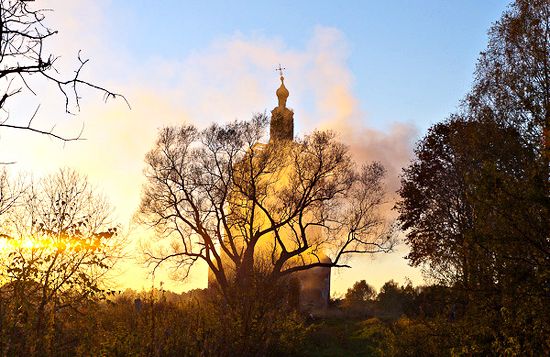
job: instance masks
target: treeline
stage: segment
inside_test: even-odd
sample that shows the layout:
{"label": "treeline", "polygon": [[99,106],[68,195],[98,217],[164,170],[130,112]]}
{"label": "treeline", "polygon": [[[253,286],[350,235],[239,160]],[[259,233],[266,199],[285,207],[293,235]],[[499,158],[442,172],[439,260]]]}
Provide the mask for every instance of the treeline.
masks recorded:
{"label": "treeline", "polygon": [[[445,356],[478,355],[544,355],[548,353],[547,340],[547,316],[540,316],[538,320],[532,319],[534,325],[527,329],[521,324],[521,320],[511,319],[498,326],[492,326],[487,323],[494,318],[495,312],[488,309],[482,300],[477,306],[470,299],[470,292],[456,287],[451,287],[437,284],[415,287],[409,283],[400,286],[393,281],[386,282],[378,294],[364,280],[352,287],[343,299],[333,300],[331,308],[320,315],[306,319],[306,333],[303,340],[304,348],[301,353],[307,356]],[[525,338],[515,345],[510,344],[523,333]],[[531,311],[545,311],[539,306],[533,306]],[[509,334],[509,340],[500,339],[504,334]],[[364,290],[375,292],[365,295]]]}
{"label": "treeline", "polygon": [[421,286],[415,287],[409,282],[401,286],[392,280],[385,283],[378,293],[363,279],[349,289],[344,298],[332,300],[331,307],[320,315],[310,318],[304,343],[307,347],[303,350],[306,356],[332,356],[336,355],[357,356],[437,356],[460,355],[466,352],[462,347],[460,330],[474,327],[461,323],[464,316],[459,295],[450,288],[441,285]]}
{"label": "treeline", "polygon": [[[461,332],[475,327],[463,320],[464,314],[456,294],[448,288],[441,286],[414,287],[410,284],[400,286],[393,281],[386,282],[378,294],[364,281],[360,281],[341,299],[332,300],[328,309],[313,312],[299,311],[298,300],[284,298],[292,286],[279,286],[277,290],[263,287],[242,298],[243,304],[236,306],[227,304],[215,289],[195,290],[180,294],[160,289],[138,292],[130,290],[114,293],[107,299],[83,301],[72,308],[48,313],[48,321],[39,330],[35,330],[32,323],[40,302],[32,298],[7,299],[6,286],[0,292],[0,318],[3,328],[0,340],[1,355],[68,356],[196,356],[226,355],[305,356],[363,355],[384,356],[447,355],[461,351]],[[23,305],[24,313],[8,308],[17,302]],[[26,291],[32,293],[33,287],[29,286]]]}
{"label": "treeline", "polygon": [[0,356],[190,356],[271,355],[301,355],[303,341],[307,331],[305,318],[279,294],[285,294],[287,289],[274,290],[269,288],[257,290],[242,298],[243,303],[237,306],[228,304],[216,290],[196,290],[180,294],[157,289],[150,291],[136,292],[130,290],[114,293],[107,299],[87,299],[69,309],[49,310],[47,314],[48,321],[36,330],[34,321],[41,302],[31,297],[21,297],[17,299],[7,294],[5,285],[0,292],[0,319],[2,330],[0,337]]}
{"label": "treeline", "polygon": [[[186,356],[235,355],[289,356],[441,356],[497,353],[494,338],[488,338],[489,347],[478,344],[475,353],[468,339],[486,329],[484,320],[472,319],[466,305],[468,298],[464,292],[440,285],[414,287],[410,283],[400,285],[393,281],[386,282],[378,293],[364,281],[358,281],[347,293],[344,298],[332,300],[328,309],[310,312],[299,311],[297,303],[280,298],[289,291],[289,286],[280,286],[278,291],[259,289],[242,299],[243,304],[236,306],[227,304],[216,290],[198,290],[177,294],[160,289],[138,292],[128,290],[114,294],[108,300],[96,301],[88,300],[72,310],[62,310],[39,332],[48,345],[27,345],[33,330],[20,325],[17,333],[3,333],[0,341],[3,355],[70,356]],[[10,310],[0,309],[4,323],[9,318]],[[31,299],[26,299],[27,307],[39,304]],[[509,350],[501,350],[502,354],[522,354]],[[6,300],[0,300],[0,307],[6,306]],[[29,346],[36,346],[35,350],[29,350]]]}

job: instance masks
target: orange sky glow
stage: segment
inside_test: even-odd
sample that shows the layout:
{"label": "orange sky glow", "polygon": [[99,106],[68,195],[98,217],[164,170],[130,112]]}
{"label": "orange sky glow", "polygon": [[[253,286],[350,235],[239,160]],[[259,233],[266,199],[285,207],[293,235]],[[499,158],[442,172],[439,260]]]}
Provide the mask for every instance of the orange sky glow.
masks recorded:
{"label": "orange sky glow", "polygon": [[[56,11],[51,14],[51,23],[60,30],[59,36],[53,38],[50,50],[61,55],[60,70],[71,69],[79,49],[92,59],[82,75],[94,82],[125,95],[130,103],[131,109],[121,100],[110,100],[105,103],[97,92],[83,89],[81,111],[77,116],[64,115],[63,99],[55,89],[36,84],[37,97],[14,99],[9,112],[13,120],[25,122],[40,103],[36,125],[45,128],[55,127],[55,133],[73,135],[83,129],[83,140],[64,144],[48,137],[24,132],[2,131],[0,139],[1,161],[17,163],[8,168],[14,175],[23,172],[38,177],[55,172],[59,167],[69,167],[87,175],[93,184],[113,205],[115,221],[120,222],[127,237],[127,259],[121,262],[113,274],[118,288],[149,289],[153,283],[148,269],[143,266],[140,246],[145,245],[153,233],[133,223],[132,218],[139,204],[145,154],[153,145],[158,129],[164,126],[191,122],[202,128],[214,122],[222,123],[237,119],[249,119],[254,113],[269,111],[278,103],[274,93],[280,83],[274,69],[280,62],[286,67],[285,84],[291,93],[287,105],[294,110],[295,134],[302,136],[317,128],[334,130],[350,149],[358,163],[379,160],[388,168],[387,188],[389,193],[386,214],[396,216],[391,209],[399,183],[399,171],[411,159],[413,145],[419,134],[415,125],[400,118],[380,129],[370,124],[370,110],[362,106],[353,89],[357,80],[348,65],[351,46],[343,32],[336,27],[316,26],[302,47],[289,47],[281,37],[266,35],[245,35],[238,33],[220,37],[180,57],[158,55],[143,61],[126,51],[124,44],[110,43],[108,30],[113,28],[102,11],[103,1],[53,1],[48,1]],[[401,243],[393,253],[351,257],[352,269],[333,269],[331,285],[333,296],[343,295],[355,281],[364,279],[378,289],[391,278],[402,284],[409,278],[415,285],[424,283],[419,269],[408,266],[404,258],[408,249]],[[168,269],[160,271],[154,282],[157,287],[162,280],[165,288],[178,292],[207,286],[207,266],[199,264],[186,281],[177,281]],[[10,241],[0,238],[0,249],[10,247]],[[29,247],[36,243],[24,241]]]}

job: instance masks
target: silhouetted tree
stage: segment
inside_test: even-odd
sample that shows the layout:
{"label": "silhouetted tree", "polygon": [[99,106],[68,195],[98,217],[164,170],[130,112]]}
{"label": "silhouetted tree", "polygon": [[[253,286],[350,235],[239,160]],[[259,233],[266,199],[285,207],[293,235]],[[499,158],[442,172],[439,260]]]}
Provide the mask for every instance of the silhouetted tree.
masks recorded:
{"label": "silhouetted tree", "polygon": [[[546,230],[540,206],[531,206],[532,200],[541,190],[534,166],[535,156],[530,150],[522,145],[519,134],[512,128],[504,128],[489,120],[481,122],[468,121],[455,117],[447,122],[434,125],[415,151],[417,158],[404,172],[400,192],[402,199],[397,206],[400,213],[399,220],[407,234],[407,241],[412,248],[408,257],[415,266],[428,261],[442,282],[453,283],[459,281],[465,286],[490,284],[496,278],[486,275],[487,282],[471,280],[482,276],[480,264],[485,264],[495,259],[485,246],[481,246],[481,228],[485,228],[484,241],[504,227],[511,233],[508,225],[513,223],[518,239],[521,234],[516,230],[531,227],[531,239],[516,244],[535,243],[534,238]],[[520,248],[509,241],[507,246],[511,251]]]}
{"label": "silhouetted tree", "polygon": [[394,320],[399,318],[403,314],[405,302],[403,290],[395,281],[391,280],[383,285],[380,290],[379,294],[377,296],[377,304],[381,317]]}
{"label": "silhouetted tree", "polygon": [[549,180],[550,140],[550,4],[547,0],[516,0],[489,31],[489,40],[487,48],[481,55],[476,68],[474,86],[466,101],[468,110],[473,117],[489,115],[502,125],[515,127],[520,133],[522,140],[529,144],[545,162],[540,166],[546,174],[545,179]]}
{"label": "silhouetted tree", "polygon": [[9,120],[8,101],[13,96],[21,93],[36,94],[32,87],[35,82],[40,81],[50,84],[55,90],[59,90],[65,101],[65,109],[68,114],[80,110],[79,99],[80,101],[79,91],[81,87],[87,87],[95,89],[103,93],[106,100],[110,98],[124,97],[86,80],[82,79],[81,72],[88,60],[78,55],[78,65],[74,73],[66,76],[59,73],[55,66],[58,56],[47,52],[47,43],[51,37],[55,36],[58,32],[50,28],[45,21],[47,10],[39,7],[38,2],[26,0],[0,0],[0,80],[4,82],[0,95],[0,110],[4,112],[4,116],[0,116],[0,127],[26,130],[51,136],[64,141],[79,139],[77,137],[67,137],[59,135],[48,129],[41,129],[32,125],[36,111],[25,126]]}
{"label": "silhouetted tree", "polygon": [[[350,254],[386,251],[391,248],[392,236],[378,212],[384,196],[382,185],[384,170],[379,163],[367,165],[357,172],[345,146],[335,140],[332,134],[325,132],[316,132],[296,142],[277,141],[267,144],[260,143],[265,134],[267,119],[262,114],[250,121],[236,122],[222,126],[214,125],[201,131],[189,125],[161,129],[155,146],[146,156],[146,184],[144,188],[139,214],[140,221],[156,228],[164,247],[164,251],[148,251],[151,262],[158,264],[170,260],[187,271],[198,260],[205,261],[226,296],[231,285],[246,286],[257,264],[262,264],[264,277],[272,282],[296,272],[315,267],[341,267],[343,257]],[[330,255],[331,260],[325,259],[324,254]]]}
{"label": "silhouetted tree", "polygon": [[[550,3],[545,0],[516,0],[490,30],[488,47],[481,55],[477,66],[473,89],[468,95],[459,115],[432,128],[416,149],[417,159],[405,171],[401,190],[402,200],[398,205],[402,227],[407,230],[407,241],[411,247],[409,258],[413,264],[430,264],[429,272],[443,282],[463,291],[468,316],[476,316],[482,327],[470,331],[490,330],[494,335],[482,339],[493,342],[492,351],[531,351],[534,355],[550,349],[543,337],[550,329],[548,317],[550,241],[550,165]],[[526,333],[533,322],[539,327],[536,333]]]}
{"label": "silhouetted tree", "polygon": [[366,302],[372,300],[376,297],[376,290],[364,280],[354,283],[353,287],[348,289],[346,293],[344,298],[346,302],[353,303],[359,303]]}
{"label": "silhouetted tree", "polygon": [[550,3],[546,0],[517,0],[490,29],[488,46],[477,64],[473,89],[468,95],[460,113],[446,122],[434,125],[416,148],[416,159],[404,172],[401,191],[402,200],[398,204],[400,224],[407,232],[406,240],[412,249],[408,257],[413,265],[427,264],[430,275],[453,289],[454,295],[447,314],[461,320],[453,320],[454,331],[448,335],[458,335],[463,352],[548,354],[550,350],[547,337],[550,333],[550,289],[550,164]]}
{"label": "silhouetted tree", "polygon": [[10,179],[8,171],[5,167],[0,170],[0,217],[5,213],[9,211],[16,205],[23,193],[25,188],[23,182],[21,178],[15,179]]}
{"label": "silhouetted tree", "polygon": [[5,306],[6,320],[0,327],[3,331],[0,351],[9,355],[36,354],[42,350],[45,355],[61,353],[63,346],[55,343],[57,336],[63,334],[63,326],[67,321],[59,317],[77,313],[91,301],[103,298],[108,293],[105,276],[120,256],[121,242],[117,237],[117,228],[110,219],[111,211],[105,200],[94,192],[86,178],[71,170],[61,170],[56,174],[31,184],[14,207],[3,216],[2,233],[3,248],[1,253],[0,270],[1,277],[0,298]]}

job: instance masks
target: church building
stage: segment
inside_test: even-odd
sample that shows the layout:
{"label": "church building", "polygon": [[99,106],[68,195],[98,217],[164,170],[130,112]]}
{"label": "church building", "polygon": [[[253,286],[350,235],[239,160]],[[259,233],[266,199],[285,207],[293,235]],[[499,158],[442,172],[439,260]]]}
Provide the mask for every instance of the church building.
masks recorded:
{"label": "church building", "polygon": [[[302,310],[309,310],[322,309],[328,307],[330,296],[330,284],[331,268],[327,267],[317,267],[294,273],[300,284],[300,290],[299,303]],[[278,106],[271,111],[270,130],[270,142],[277,140],[294,140],[294,113],[291,109],[287,108],[286,103],[289,96],[289,92],[284,83],[284,79],[281,66],[279,66],[281,84],[276,93],[278,100]],[[320,258],[322,263],[330,263],[330,258],[323,254]]]}
{"label": "church building", "polygon": [[[330,299],[330,283],[331,267],[315,267],[309,269],[293,273],[292,278],[296,279],[299,283],[299,306],[302,311],[309,311],[323,309],[327,307]],[[271,112],[269,145],[275,142],[284,141],[294,141],[294,113],[291,109],[287,108],[286,103],[289,96],[289,92],[284,83],[284,78],[282,74],[283,69],[279,65],[280,78],[281,82],[280,86],[276,91],[276,95],[278,99],[278,105]],[[317,253],[316,258],[322,263],[331,263],[330,258],[321,253]],[[215,277],[210,270],[208,277],[208,286],[211,287],[215,282]],[[311,259],[306,257],[304,259]]]}

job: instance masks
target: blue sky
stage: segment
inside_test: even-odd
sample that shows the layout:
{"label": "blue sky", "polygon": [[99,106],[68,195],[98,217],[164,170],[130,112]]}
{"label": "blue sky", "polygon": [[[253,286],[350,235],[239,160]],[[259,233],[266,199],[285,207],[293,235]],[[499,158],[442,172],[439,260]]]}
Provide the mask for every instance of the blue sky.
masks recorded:
{"label": "blue sky", "polygon": [[454,110],[470,85],[476,59],[485,46],[487,30],[507,6],[507,2],[502,0],[475,0],[452,1],[442,0],[420,1],[283,1],[272,2],[258,1],[167,1],[155,2],[139,0],[130,2],[118,1],[111,3],[108,10],[110,27],[119,28],[122,22],[124,31],[114,31],[113,40],[142,60],[161,55],[172,58],[179,58],[200,50],[213,41],[236,34],[248,36],[263,36],[282,39],[289,48],[303,48],[316,26],[335,27],[343,33],[348,43],[349,50],[348,65],[354,76],[353,89],[363,108],[367,110],[375,125],[380,128],[392,121],[411,121],[424,130],[431,124],[442,119]]}
{"label": "blue sky", "polygon": [[[133,226],[131,219],[139,204],[144,156],[153,145],[158,127],[189,122],[200,126],[237,119],[247,119],[255,112],[269,111],[276,105],[275,90],[280,84],[274,68],[280,63],[287,67],[285,84],[291,93],[287,103],[295,112],[295,133],[303,136],[316,128],[331,129],[337,132],[359,162],[379,160],[388,168],[389,208],[398,187],[400,170],[411,160],[413,144],[430,125],[443,119],[455,110],[470,86],[478,54],[485,48],[489,26],[499,18],[507,3],[501,0],[421,1],[293,1],[232,1],[181,1],[49,0],[51,26],[59,30],[59,35],[52,39],[51,50],[61,56],[60,69],[72,69],[79,49],[91,60],[83,73],[86,79],[125,94],[132,106],[132,111],[121,101],[102,102],[100,94],[83,90],[82,111],[76,116],[63,115],[63,101],[55,90],[45,88],[38,97],[23,97],[10,114],[12,120],[26,123],[39,102],[40,114],[33,122],[36,126],[49,129],[54,125],[58,133],[72,135],[83,127],[86,140],[65,145],[47,138],[26,133],[0,132],[0,147],[3,161],[16,161],[13,170],[31,172],[36,176],[51,173],[60,167],[72,167],[85,174],[112,203],[116,219],[131,231],[133,261],[127,262],[120,274],[121,285],[138,289],[150,287],[146,270],[139,268],[139,244],[149,241],[148,233]],[[417,284],[423,283],[420,270],[409,267],[403,257],[408,251],[402,244],[394,253],[369,258],[352,258],[353,269],[333,272],[333,294],[341,294],[357,280],[365,279],[379,289],[390,278],[402,283],[407,277]],[[161,278],[168,288],[177,291],[206,286],[206,267],[199,268],[186,283]]]}

